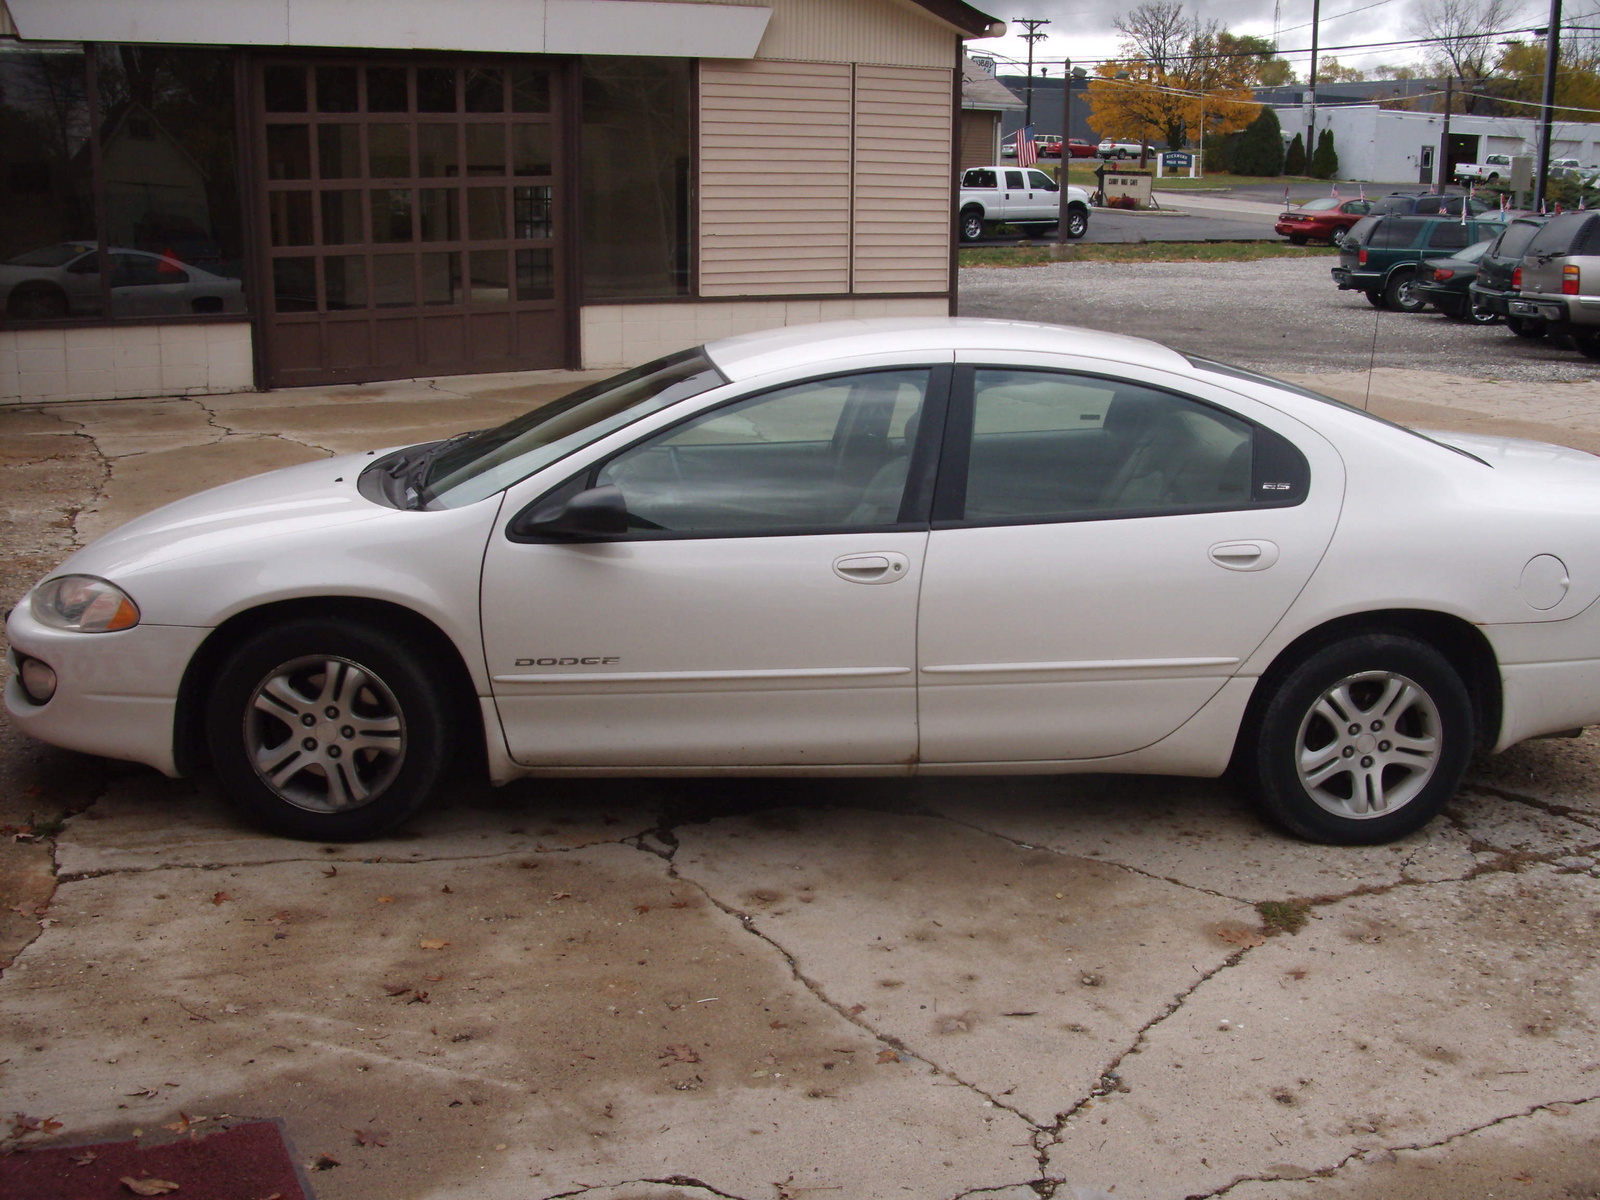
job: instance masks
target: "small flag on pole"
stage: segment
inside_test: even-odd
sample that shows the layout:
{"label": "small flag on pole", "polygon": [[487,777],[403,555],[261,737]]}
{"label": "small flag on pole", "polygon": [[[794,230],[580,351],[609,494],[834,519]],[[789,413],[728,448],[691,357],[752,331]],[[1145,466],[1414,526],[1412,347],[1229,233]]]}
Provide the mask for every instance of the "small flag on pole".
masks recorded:
{"label": "small flag on pole", "polygon": [[1017,163],[1022,166],[1031,166],[1037,163],[1037,149],[1034,142],[1034,126],[1030,124],[1024,127],[1017,135]]}
{"label": "small flag on pole", "polygon": [[1331,198],[1338,199],[1340,195],[1337,183],[1334,183],[1331,188]]}
{"label": "small flag on pole", "polygon": [[1475,194],[1475,183],[1469,185],[1469,190],[1467,196],[1462,200],[1461,223],[1465,226]]}
{"label": "small flag on pole", "polygon": [[1364,188],[1364,182],[1358,185],[1359,189],[1359,198],[1363,203],[1366,200]]}

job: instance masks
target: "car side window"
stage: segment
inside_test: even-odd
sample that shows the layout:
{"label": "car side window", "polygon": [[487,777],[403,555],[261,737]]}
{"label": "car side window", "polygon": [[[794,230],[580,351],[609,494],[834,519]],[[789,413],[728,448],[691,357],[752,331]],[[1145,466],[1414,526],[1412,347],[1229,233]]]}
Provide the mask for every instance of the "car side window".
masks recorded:
{"label": "car side window", "polygon": [[967,170],[963,177],[962,186],[971,189],[993,189],[998,187],[997,173],[992,169],[975,168]]}
{"label": "car side window", "polygon": [[1469,243],[1468,230],[1466,226],[1457,222],[1440,222],[1430,231],[1428,246],[1433,249],[1456,249],[1466,247]]}
{"label": "car side window", "polygon": [[967,464],[964,519],[973,522],[1004,522],[1244,508],[1251,504],[1253,449],[1258,431],[1247,421],[1196,400],[1124,382],[1046,371],[979,369],[973,373],[973,425]]}
{"label": "car side window", "polygon": [[1022,189],[1026,186],[1024,182],[1024,173],[1020,170],[1006,170],[1006,187],[1014,189]]}
{"label": "car side window", "polygon": [[1029,184],[1035,189],[1051,191],[1058,190],[1056,183],[1044,172],[1036,170],[1028,170],[1028,176]]}
{"label": "car side window", "polygon": [[748,398],[697,416],[615,456],[598,470],[592,486],[618,486],[626,501],[631,525],[638,530],[681,534],[732,535],[882,526],[897,523],[930,372],[919,369],[864,373],[814,380]]}

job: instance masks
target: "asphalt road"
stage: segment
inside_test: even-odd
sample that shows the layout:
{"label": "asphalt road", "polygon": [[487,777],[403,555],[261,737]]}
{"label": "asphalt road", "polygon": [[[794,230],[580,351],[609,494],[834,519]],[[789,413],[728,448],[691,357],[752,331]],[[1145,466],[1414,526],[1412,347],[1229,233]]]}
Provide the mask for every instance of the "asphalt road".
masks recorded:
{"label": "asphalt road", "polygon": [[[1273,221],[1241,215],[1224,218],[1188,214],[1176,215],[1119,212],[1112,210],[1096,209],[1091,213],[1088,231],[1083,241],[1092,244],[1124,244],[1128,243],[1227,240],[1278,240],[1272,228]],[[964,245],[975,246],[1012,246],[1028,242],[1055,241],[1056,233],[1054,227],[1044,237],[1027,237],[1017,234],[992,237]]]}
{"label": "asphalt road", "polygon": [[1373,309],[1361,293],[1336,290],[1329,273],[1337,258],[1330,256],[1235,263],[1058,263],[1026,268],[967,268],[961,272],[958,308],[960,315],[1048,321],[1152,338],[1182,350],[1274,373],[1366,371],[1369,366],[1531,382],[1593,380],[1600,366],[1552,343],[1515,338],[1502,324],[1472,327],[1430,312],[1409,315]]}

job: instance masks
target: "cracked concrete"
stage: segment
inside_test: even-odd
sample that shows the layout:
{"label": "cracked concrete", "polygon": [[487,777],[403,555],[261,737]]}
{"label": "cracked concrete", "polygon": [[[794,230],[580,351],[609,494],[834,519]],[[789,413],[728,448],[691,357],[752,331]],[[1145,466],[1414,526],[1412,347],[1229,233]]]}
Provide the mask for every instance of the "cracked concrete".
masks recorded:
{"label": "cracked concrete", "polygon": [[[1146,778],[525,782],[498,791],[465,780],[402,835],[353,848],[286,842],[243,829],[207,786],[36,746],[0,729],[0,960],[0,1087],[9,1110],[62,1121],[59,1139],[164,1138],[181,1113],[193,1118],[281,1117],[301,1162],[329,1153],[341,1166],[311,1175],[318,1197],[632,1200],[966,1199],[1353,1200],[1508,1194],[1540,1200],[1600,1195],[1600,737],[1532,743],[1480,763],[1441,820],[1395,846],[1328,849],[1285,839],[1216,782]],[[5,597],[10,600],[82,540],[174,496],[274,465],[437,436],[502,419],[570,386],[569,378],[515,376],[0,412]],[[1378,373],[1373,400],[1421,423],[1600,441],[1600,423],[1579,406],[1497,384]],[[1267,926],[1262,912],[1303,914],[1298,933]]]}

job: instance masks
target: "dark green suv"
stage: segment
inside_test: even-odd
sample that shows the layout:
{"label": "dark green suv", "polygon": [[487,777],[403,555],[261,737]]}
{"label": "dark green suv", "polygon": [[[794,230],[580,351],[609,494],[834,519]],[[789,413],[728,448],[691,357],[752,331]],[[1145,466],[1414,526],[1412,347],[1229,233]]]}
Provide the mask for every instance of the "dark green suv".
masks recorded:
{"label": "dark green suv", "polygon": [[1350,229],[1341,246],[1339,266],[1332,269],[1333,280],[1341,290],[1361,290],[1374,306],[1412,313],[1425,308],[1425,300],[1413,290],[1422,259],[1448,257],[1456,251],[1497,236],[1504,227],[1504,218],[1497,213],[1468,218],[1412,215],[1373,215],[1364,218]]}

